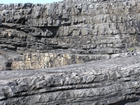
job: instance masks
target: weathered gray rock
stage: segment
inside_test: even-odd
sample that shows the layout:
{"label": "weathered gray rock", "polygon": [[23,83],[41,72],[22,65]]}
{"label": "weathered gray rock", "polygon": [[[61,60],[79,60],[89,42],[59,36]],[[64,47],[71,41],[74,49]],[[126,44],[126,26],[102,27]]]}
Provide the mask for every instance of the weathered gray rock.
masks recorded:
{"label": "weathered gray rock", "polygon": [[[140,8],[138,0],[63,0],[65,1],[48,4],[33,4],[29,3],[23,4],[0,4],[0,105],[136,105],[140,103],[140,55],[139,57],[140,52],[139,47],[135,47],[140,44]],[[47,68],[49,67],[56,67],[54,68]],[[16,70],[14,71],[8,71],[10,70]],[[63,66],[68,65],[70,66]],[[62,66],[64,67],[57,67]]]}
{"label": "weathered gray rock", "polygon": [[7,63],[7,59],[1,55],[0,56],[0,70],[6,70]]}
{"label": "weathered gray rock", "polygon": [[[114,48],[119,48],[121,53],[125,50],[121,48],[126,49],[133,46],[134,42],[135,34],[137,30],[136,29],[139,19],[139,17],[135,15],[139,12],[134,10],[138,8],[136,0],[124,1],[114,1],[110,0],[106,1],[93,1],[95,0],[88,1],[66,0],[61,2],[43,5],[39,4],[20,4],[0,5],[1,13],[0,18],[1,16],[1,29],[0,27],[1,33],[0,35],[1,39],[1,49],[6,48],[11,49],[15,51],[25,49],[27,52],[29,49],[34,52],[35,50],[44,51],[58,49],[63,49],[64,47],[68,49],[70,48],[77,49],[93,49],[100,48],[98,49],[106,48],[110,48],[114,51]],[[98,47],[89,46],[94,45]],[[10,42],[11,46],[8,46]]]}
{"label": "weathered gray rock", "polygon": [[[140,14],[138,2],[137,0],[122,1],[120,0],[109,0],[105,1],[101,0],[65,0],[61,2],[57,2],[49,4],[33,4],[29,3],[23,4],[1,4],[0,7],[0,49],[4,51],[9,51],[17,53],[23,55],[22,59],[18,61],[20,61],[22,67],[16,68],[12,67],[10,68],[17,69],[37,69],[41,68],[52,67],[60,65],[54,62],[50,65],[48,65],[48,61],[44,62],[44,64],[39,65],[38,68],[30,67],[26,67],[26,59],[24,59],[29,52],[33,56],[35,51],[39,54],[35,54],[39,57],[43,56],[45,54],[53,54],[52,61],[58,60],[61,56],[56,56],[66,54],[71,57],[66,57],[69,61],[61,65],[72,64],[77,62],[81,63],[93,60],[107,59],[113,57],[118,57],[124,54],[125,56],[130,55],[136,54],[136,50],[135,45],[139,45],[140,40],[139,35],[139,24]],[[74,58],[78,58],[79,56],[86,60],[78,61]],[[33,62],[30,62],[32,58],[28,57],[29,62],[28,66],[32,63],[37,64]],[[38,57],[37,61],[42,62]],[[63,62],[62,58],[60,62]],[[12,60],[13,63],[16,60]],[[84,58],[87,57],[87,59]],[[72,62],[73,63],[67,63]]]}
{"label": "weathered gray rock", "polygon": [[56,105],[56,104],[63,105],[104,105],[136,105],[139,103],[140,95],[139,97],[140,91],[140,84],[139,86],[140,78],[140,56],[132,56],[134,57],[119,58],[107,60],[94,61],[87,63],[67,66],[56,68],[46,69],[31,71],[32,70],[26,71],[0,71],[0,105],[29,105]]}

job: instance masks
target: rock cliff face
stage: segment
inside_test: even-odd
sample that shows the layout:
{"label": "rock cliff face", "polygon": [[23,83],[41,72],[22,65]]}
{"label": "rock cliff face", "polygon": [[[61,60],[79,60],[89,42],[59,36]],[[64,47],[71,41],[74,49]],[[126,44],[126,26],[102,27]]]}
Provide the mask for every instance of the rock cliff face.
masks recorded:
{"label": "rock cliff face", "polygon": [[129,52],[130,56],[135,53],[135,46],[139,41],[139,8],[138,10],[139,5],[137,0],[128,0],[130,1],[121,0],[115,1],[117,0],[65,0],[61,2],[57,2],[49,4],[33,4],[29,3],[25,4],[10,4],[6,5],[2,4],[0,6],[0,47],[2,51],[0,51],[1,56],[5,57],[7,60],[1,68],[1,70],[10,69],[16,70],[21,69],[31,69],[46,68],[50,67],[68,65],[68,64],[83,63],[88,61],[113,58],[120,56],[127,56]]}
{"label": "rock cliff face", "polygon": [[19,71],[21,70],[15,71],[0,71],[0,105],[140,105],[140,83],[139,85],[140,79],[140,56],[132,56],[134,57],[119,58],[107,60],[95,61],[83,64],[72,65],[66,66],[59,68],[53,68],[41,70],[34,70],[25,71],[27,70]]}
{"label": "rock cliff face", "polygon": [[[63,0],[65,1],[48,4],[33,4],[29,3],[23,4],[8,4],[10,5],[0,4],[0,105],[140,105],[140,53],[139,49],[140,41],[140,5],[139,0]],[[55,67],[60,66],[62,67]]]}

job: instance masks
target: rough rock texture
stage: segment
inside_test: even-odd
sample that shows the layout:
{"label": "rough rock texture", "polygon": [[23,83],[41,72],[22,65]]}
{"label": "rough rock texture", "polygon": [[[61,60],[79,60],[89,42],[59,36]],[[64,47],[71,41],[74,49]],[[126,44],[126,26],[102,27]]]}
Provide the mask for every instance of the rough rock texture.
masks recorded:
{"label": "rough rock texture", "polygon": [[[16,53],[17,57],[13,58],[7,59],[8,68],[13,69],[34,69],[51,67],[69,64],[85,62],[93,60],[107,59],[116,57],[121,56],[133,55],[136,49],[135,44],[139,45],[140,37],[139,38],[140,29],[139,22],[140,17],[139,4],[137,0],[74,0],[65,0],[61,2],[57,2],[49,4],[33,4],[29,3],[23,4],[10,4],[6,5],[2,4],[0,6],[0,49],[2,50],[0,54],[6,58],[5,52],[9,51],[6,54]],[[32,57],[35,55],[35,62]],[[59,63],[55,62],[56,58]],[[47,55],[53,55],[51,57]],[[22,66],[16,66],[20,64]],[[35,64],[37,66],[31,66]],[[40,62],[40,64],[37,63]]]}
{"label": "rough rock texture", "polygon": [[[10,5],[0,4],[0,105],[140,105],[140,47],[139,49],[140,41],[140,0],[63,0],[65,1],[48,4],[33,4],[29,3],[23,4],[8,4]],[[11,70],[18,70],[16,71],[9,71]],[[57,66],[64,66],[62,67],[56,67]],[[54,67],[56,68],[48,68],[50,67]]]}
{"label": "rough rock texture", "polygon": [[9,71],[0,71],[0,105],[139,105],[140,103],[140,56],[132,56],[134,57],[118,58],[107,60],[94,61],[83,64],[72,65],[61,67],[38,70],[32,71],[34,70],[25,71],[27,70]]}

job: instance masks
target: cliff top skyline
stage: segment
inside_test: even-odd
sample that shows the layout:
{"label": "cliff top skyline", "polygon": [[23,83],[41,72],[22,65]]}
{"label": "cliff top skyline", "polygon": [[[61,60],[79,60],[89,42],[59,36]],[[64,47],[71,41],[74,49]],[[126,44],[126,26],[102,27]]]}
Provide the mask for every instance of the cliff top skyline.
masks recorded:
{"label": "cliff top skyline", "polygon": [[4,4],[17,3],[36,3],[34,4],[38,3],[45,4],[46,3],[50,3],[55,2],[62,1],[64,0],[29,0],[31,1],[27,0],[2,0],[4,1],[0,1],[0,4]]}

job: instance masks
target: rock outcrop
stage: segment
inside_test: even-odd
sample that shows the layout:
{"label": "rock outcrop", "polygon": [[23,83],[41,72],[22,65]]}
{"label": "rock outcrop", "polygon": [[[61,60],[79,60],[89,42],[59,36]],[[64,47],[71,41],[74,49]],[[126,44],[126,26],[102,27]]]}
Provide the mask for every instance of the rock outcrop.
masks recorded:
{"label": "rock outcrop", "polygon": [[65,1],[48,4],[34,4],[30,3],[22,4],[0,4],[0,105],[140,105],[140,52],[139,48],[140,42],[140,0],[63,0]]}
{"label": "rock outcrop", "polygon": [[31,70],[27,71],[25,70],[19,71],[21,70],[15,71],[0,71],[0,105],[139,105],[140,103],[140,82],[139,84],[140,78],[140,56],[132,56],[134,57],[118,58],[107,60],[94,61],[83,64],[71,65],[61,67],[44,69],[40,70]]}
{"label": "rock outcrop", "polygon": [[[93,60],[107,59],[122,56],[132,55],[135,54],[135,45],[139,43],[139,9],[139,5],[137,0],[130,0],[128,1],[120,0],[65,0],[61,2],[57,2],[49,4],[33,4],[29,3],[23,4],[7,4],[9,5],[1,4],[0,7],[0,43],[1,53],[7,60],[8,68],[15,70],[16,69],[34,69],[45,68],[64,65],[78,63],[82,63],[87,62]],[[11,54],[17,54],[17,58],[14,59],[5,57],[5,51]],[[55,62],[59,60],[59,63]]]}

